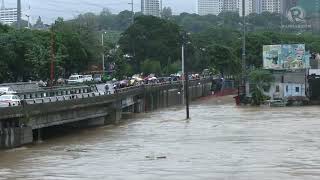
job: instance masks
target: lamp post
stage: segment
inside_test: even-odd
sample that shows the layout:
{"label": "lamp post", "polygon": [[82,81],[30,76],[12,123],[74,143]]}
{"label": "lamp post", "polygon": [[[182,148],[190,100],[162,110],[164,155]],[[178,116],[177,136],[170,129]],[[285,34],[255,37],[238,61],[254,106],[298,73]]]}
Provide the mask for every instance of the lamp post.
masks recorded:
{"label": "lamp post", "polygon": [[242,49],[242,60],[241,64],[242,66],[241,85],[242,95],[246,95],[246,63],[246,19],[245,14],[246,16],[245,9],[245,0],[242,0],[242,10],[243,26]]}
{"label": "lamp post", "polygon": [[102,45],[101,43],[102,47],[102,70],[104,76],[105,73],[105,59],[104,44],[104,34],[106,34],[106,32],[103,32],[101,35],[101,41]]}
{"label": "lamp post", "polygon": [[185,59],[184,54],[185,54],[184,49],[185,49],[184,46],[185,46],[183,42],[182,45],[181,49],[182,49],[181,55],[182,59],[181,57],[182,62],[181,67],[182,65],[181,69],[182,68],[181,76],[182,80],[182,98],[183,96],[182,100],[182,104],[186,104],[184,103],[185,87],[184,83],[185,77],[184,78],[185,70],[185,61],[184,57]]}
{"label": "lamp post", "polygon": [[[188,71],[185,69],[187,69],[185,65],[185,45],[187,44],[191,44],[190,42],[186,42],[187,38],[187,36],[191,33],[184,33],[182,36],[182,56],[182,77],[185,77],[182,80],[182,87],[183,91],[182,96],[184,100],[185,97],[186,111],[186,119],[190,119],[189,104],[189,82]],[[184,84],[185,82],[185,86]]]}

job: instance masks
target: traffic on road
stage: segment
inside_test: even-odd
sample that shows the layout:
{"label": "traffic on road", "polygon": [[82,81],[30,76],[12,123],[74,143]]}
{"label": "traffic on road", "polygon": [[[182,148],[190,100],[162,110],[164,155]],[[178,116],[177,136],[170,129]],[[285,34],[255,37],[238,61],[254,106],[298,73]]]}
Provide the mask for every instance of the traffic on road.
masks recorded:
{"label": "traffic on road", "polygon": [[[154,74],[152,74],[145,76],[138,74],[122,79],[123,80],[112,79],[108,81],[103,81],[102,75],[86,75],[72,74],[68,79],[64,79],[60,78],[55,82],[55,86],[50,87],[49,84],[51,83],[46,83],[40,80],[34,83],[38,86],[37,89],[30,90],[26,93],[23,88],[15,90],[16,86],[5,84],[7,85],[0,85],[0,108],[7,107],[13,107],[28,104],[44,103],[48,103],[63,100],[69,100],[79,98],[87,98],[95,96],[106,95],[110,95],[116,93],[120,90],[125,88],[136,87],[146,85],[162,84],[179,83],[184,79],[181,74],[177,73],[178,74],[173,74],[167,77],[158,77]],[[202,79],[207,76],[202,74],[189,74],[189,80],[198,80]]]}

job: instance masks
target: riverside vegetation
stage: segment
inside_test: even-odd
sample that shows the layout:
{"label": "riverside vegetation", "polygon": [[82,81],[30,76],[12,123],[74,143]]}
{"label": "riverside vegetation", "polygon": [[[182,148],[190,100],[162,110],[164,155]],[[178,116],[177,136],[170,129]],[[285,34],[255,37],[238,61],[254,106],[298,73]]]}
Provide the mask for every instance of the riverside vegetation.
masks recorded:
{"label": "riverside vegetation", "polygon": [[[24,28],[20,30],[8,26],[0,25],[0,82],[9,82],[45,79],[50,77],[50,60],[53,51],[55,59],[55,78],[66,77],[73,73],[78,73],[97,68],[101,63],[101,54],[104,53],[106,57],[106,64],[115,64],[114,76],[118,78],[142,72],[163,75],[175,73],[181,69],[181,56],[182,34],[188,33],[186,48],[186,60],[188,70],[197,72],[207,69],[224,76],[238,77],[241,69],[241,35],[242,21],[237,13],[227,12],[217,16],[213,15],[201,16],[194,14],[183,13],[179,15],[172,15],[170,8],[165,8],[162,19],[150,16],[144,16],[140,13],[136,13],[133,25],[130,11],[125,11],[113,15],[108,9],[104,9],[100,14],[87,13],[70,20],[58,18],[48,30],[41,30],[44,25],[40,18],[31,30]],[[304,43],[311,52],[320,52],[320,36],[307,31],[303,33],[291,32],[280,32],[280,22],[281,18],[279,14],[264,13],[247,15],[248,28],[247,41],[247,69],[262,68],[262,46],[266,44],[295,43]],[[101,35],[105,31],[105,42],[103,48],[101,44]]]}

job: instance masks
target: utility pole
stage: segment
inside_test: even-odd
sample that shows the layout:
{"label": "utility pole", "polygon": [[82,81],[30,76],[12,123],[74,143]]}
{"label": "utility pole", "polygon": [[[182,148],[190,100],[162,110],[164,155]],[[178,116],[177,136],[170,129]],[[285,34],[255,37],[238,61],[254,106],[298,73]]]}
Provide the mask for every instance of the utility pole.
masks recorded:
{"label": "utility pole", "polygon": [[181,50],[182,49],[181,55],[182,59],[182,73],[181,71],[182,75],[181,73],[182,83],[182,104],[186,104],[184,102],[185,92],[184,94],[185,90],[185,87],[184,82],[185,78],[184,74],[185,76],[185,64],[184,49],[184,44],[183,42],[182,46]]}
{"label": "utility pole", "polygon": [[[183,94],[183,98],[185,98],[186,110],[186,119],[190,119],[189,104],[189,82],[188,71],[185,69],[187,69],[185,65],[186,61],[185,60],[185,44],[187,40],[187,33],[185,33],[184,35],[183,33],[182,44],[182,73],[183,73],[182,77],[184,77],[182,81],[183,88],[184,92]],[[184,85],[185,82],[185,87]]]}
{"label": "utility pole", "polygon": [[54,50],[55,42],[55,38],[53,28],[52,26],[51,31],[51,62],[50,71],[50,75],[51,85],[50,83],[51,88],[53,87],[54,79],[54,72],[55,74],[54,69],[55,53],[55,48]]}
{"label": "utility pole", "polygon": [[163,7],[162,0],[160,0],[160,16],[162,19],[163,13],[162,10],[163,12]]}
{"label": "utility pole", "polygon": [[28,10],[28,14],[26,15],[28,19],[28,29],[31,29],[30,18],[30,5],[29,3]]}
{"label": "utility pole", "polygon": [[134,24],[134,4],[133,0],[131,0],[131,3],[127,3],[131,5],[132,21],[132,24]]}
{"label": "utility pole", "polygon": [[246,16],[245,9],[246,9],[245,6],[245,0],[242,0],[242,10],[243,26],[243,30],[242,47],[242,78],[241,82],[242,86],[243,90],[242,88],[244,94],[246,94],[245,86],[246,84],[246,19],[245,14]]}
{"label": "utility pole", "polygon": [[20,29],[21,29],[21,0],[17,0],[17,28]]}
{"label": "utility pole", "polygon": [[101,38],[102,48],[102,68],[103,76],[105,73],[105,59],[104,44],[104,34],[107,32],[102,32]]}
{"label": "utility pole", "polygon": [[186,101],[186,119],[190,119],[189,104],[189,80],[188,71],[186,71],[185,74],[185,80],[186,78],[185,82],[186,82],[185,91],[186,97],[185,95]]}

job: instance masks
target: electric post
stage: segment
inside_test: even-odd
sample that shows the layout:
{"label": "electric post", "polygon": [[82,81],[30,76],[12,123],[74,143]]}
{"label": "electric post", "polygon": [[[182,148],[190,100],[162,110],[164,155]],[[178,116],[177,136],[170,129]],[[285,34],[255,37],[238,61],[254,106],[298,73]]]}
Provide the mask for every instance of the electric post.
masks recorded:
{"label": "electric post", "polygon": [[132,17],[131,16],[132,20],[132,24],[134,24],[134,4],[133,0],[131,0],[131,3],[127,3],[131,5],[131,9]]}
{"label": "electric post", "polygon": [[52,89],[54,82],[54,75],[55,77],[54,72],[55,74],[54,69],[55,53],[55,48],[54,50],[55,42],[55,38],[53,28],[52,26],[51,31],[51,58],[50,73],[50,79],[51,83],[50,81],[51,84],[50,85]]}
{"label": "electric post", "polygon": [[183,86],[185,82],[184,91],[185,99],[186,107],[186,119],[190,119],[189,102],[189,80],[188,71],[186,66],[185,53],[185,47],[186,49],[188,48],[184,45],[189,43],[186,43],[187,39],[187,33],[185,33],[183,34],[182,51],[182,66],[183,70],[182,71],[184,79],[182,81]]}
{"label": "electric post", "polygon": [[242,0],[242,11],[243,25],[243,29],[242,46],[242,72],[241,87],[242,95],[246,95],[246,63],[246,25],[245,8],[245,0]]}
{"label": "electric post", "polygon": [[17,28],[20,29],[21,29],[21,0],[17,0]]}

